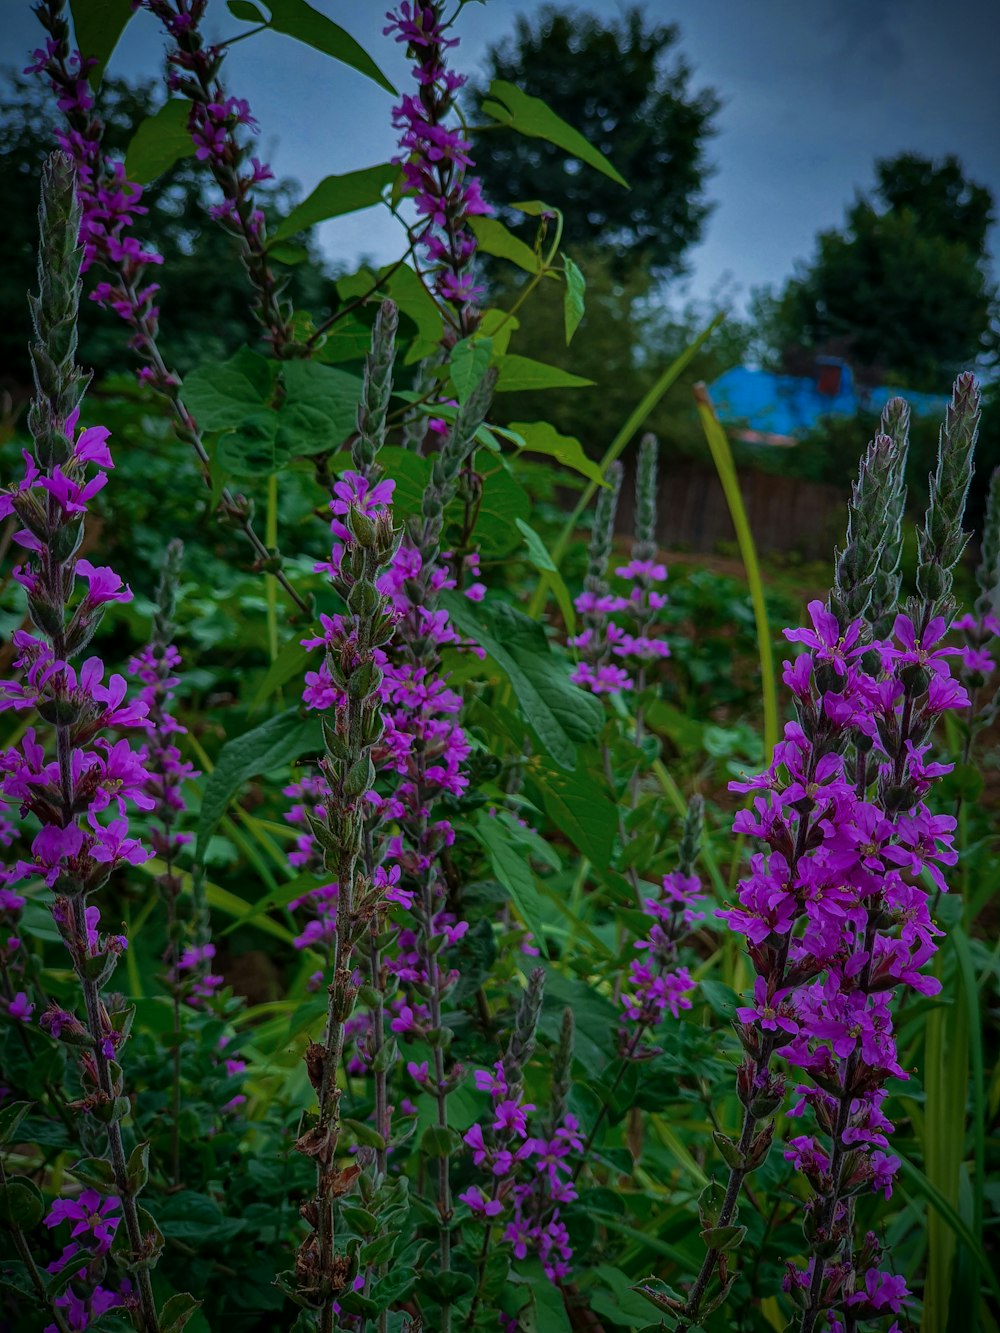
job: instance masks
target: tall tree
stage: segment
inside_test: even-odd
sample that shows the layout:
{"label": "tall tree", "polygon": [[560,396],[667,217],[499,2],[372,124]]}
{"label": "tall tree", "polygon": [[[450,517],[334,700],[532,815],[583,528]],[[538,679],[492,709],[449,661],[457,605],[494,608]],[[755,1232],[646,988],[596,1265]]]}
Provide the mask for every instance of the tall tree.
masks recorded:
{"label": "tall tree", "polygon": [[975,363],[995,363],[1000,345],[997,326],[997,287],[990,277],[986,248],[988,229],[994,217],[994,200],[988,189],[969,180],[954,155],[939,161],[908,153],[876,162],[876,186],[870,198],[859,196],[848,210],[844,227],[819,233],[815,258],[800,267],[779,295],[760,293],[755,304],[765,348],[774,357],[794,362],[795,351],[834,351],[845,355],[865,377],[935,392],[947,392],[955,373]]}
{"label": "tall tree", "polygon": [[645,265],[659,278],[685,272],[685,252],[700,239],[711,205],[705,200],[704,183],[710,173],[704,151],[721,101],[712,89],[693,90],[691,66],[677,50],[679,31],[675,25],[648,24],[640,7],[631,7],[615,22],[582,11],[546,4],[535,16],[517,18],[514,36],[489,48],[486,60],[487,79],[503,79],[540,98],[612,160],[631,187],[628,191],[601,175],[588,170],[548,142],[498,130],[485,140],[477,165],[488,197],[508,223],[516,227],[521,215],[502,209],[507,202],[540,198],[563,211],[566,248],[599,246],[616,257],[620,266]]}

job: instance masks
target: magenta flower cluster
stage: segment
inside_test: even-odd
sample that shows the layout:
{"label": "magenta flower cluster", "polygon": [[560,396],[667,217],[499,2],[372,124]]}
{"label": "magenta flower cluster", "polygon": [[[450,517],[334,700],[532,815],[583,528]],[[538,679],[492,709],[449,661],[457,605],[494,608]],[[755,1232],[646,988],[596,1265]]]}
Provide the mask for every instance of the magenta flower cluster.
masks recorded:
{"label": "magenta flower cluster", "polygon": [[[463,767],[470,745],[460,722],[461,696],[407,644],[422,643],[425,652],[462,643],[443,609],[431,610],[411,597],[406,586],[423,570],[420,552],[405,538],[377,586],[390,599],[398,621],[393,641],[374,653],[382,678],[379,693],[384,732],[373,752],[381,790],[369,792],[370,818],[381,829],[401,825],[401,832],[382,837],[373,880],[386,902],[406,910],[414,907],[413,883],[425,874],[436,857],[454,842],[454,831],[449,820],[428,818],[434,803],[443,796],[459,796],[469,784]],[[394,482],[386,478],[371,486],[362,474],[348,470],[335,484],[331,502],[333,547],[330,560],[316,569],[336,578],[349,537],[344,521],[352,505],[370,519],[390,512]],[[290,862],[298,872],[319,872],[323,861],[308,821],[321,815],[324,783],[320,775],[306,775],[285,790],[294,802],[284,817],[300,830]],[[337,884],[326,884],[289,904],[310,914],[295,945],[329,952],[336,930]],[[404,919],[388,969],[407,986],[426,987],[429,972],[417,929]],[[343,692],[332,682],[325,653],[316,670],[307,673],[303,699],[309,709],[328,712],[343,706]],[[399,992],[393,1000],[393,1031],[417,1033],[430,1016],[426,1003]],[[302,640],[306,648],[330,650],[345,630],[343,616],[320,615],[323,636]],[[434,914],[433,932],[452,946],[467,932],[469,924],[442,910]],[[434,566],[430,580],[435,591],[456,588],[456,579],[446,563]],[[359,1043],[367,1029],[367,1016],[359,1012],[350,1019],[351,1033]],[[423,829],[418,846],[405,831],[418,825]],[[481,585],[473,584],[464,591],[474,600],[481,595]],[[312,979],[318,985],[324,974],[320,970]],[[365,1066],[355,1055],[357,1073]]]}
{"label": "magenta flower cluster", "polygon": [[807,650],[784,666],[784,679],[795,697],[800,721],[788,724],[769,770],[731,788],[754,795],[752,807],[738,814],[733,828],[766,844],[739,885],[737,904],[718,913],[745,941],[756,975],[752,1002],[737,1010],[746,1058],[740,1068],[739,1093],[748,1107],[776,1104],[784,1097],[784,1081],[769,1068],[774,1053],[786,1061],[796,1076],[796,1099],[789,1114],[804,1121],[803,1132],[789,1140],[785,1154],[812,1186],[806,1225],[810,1240],[841,1256],[837,1262],[790,1271],[786,1289],[804,1291],[815,1308],[831,1312],[830,1330],[843,1328],[833,1312],[847,1304],[855,1321],[900,1308],[906,1292],[901,1280],[878,1270],[878,1246],[869,1241],[851,1257],[852,1195],[866,1188],[889,1196],[898,1162],[888,1150],[893,1127],[884,1110],[888,1080],[908,1078],[898,1059],[893,1029],[892,1002],[904,990],[932,996],[941,984],[925,971],[941,933],[930,918],[928,883],[945,892],[945,869],[955,863],[953,817],[933,814],[922,798],[950,766],[929,761],[927,735],[940,714],[968,706],[966,691],[950,674],[958,650],[941,644],[948,624],[939,616],[917,626],[906,614],[897,616],[890,639],[867,643],[863,621],[842,627],[819,601],[809,605],[811,627],[785,633]]}
{"label": "magenta flower cluster", "polygon": [[[109,1251],[120,1221],[120,1199],[113,1197],[102,1197],[95,1189],[86,1189],[74,1198],[56,1198],[44,1219],[44,1225],[52,1231],[66,1224],[70,1225],[69,1240],[57,1258],[47,1265],[47,1271],[53,1275],[61,1273],[71,1261],[84,1256],[98,1262]],[[125,1278],[117,1290],[112,1290],[99,1282],[82,1293],[76,1287],[72,1278],[53,1302],[71,1333],[81,1333],[108,1311],[129,1303],[133,1293],[132,1284]],[[57,1325],[53,1323],[46,1326],[44,1333],[58,1333]]]}
{"label": "magenta flower cluster", "polygon": [[654,615],[666,605],[667,597],[658,587],[667,579],[667,569],[658,559],[632,559],[614,569],[618,579],[630,581],[631,587],[622,590],[586,589],[575,599],[575,607],[585,620],[585,628],[568,642],[580,651],[580,658],[570,679],[598,695],[633,690],[649,666],[670,656],[669,644],[650,633]]}
{"label": "magenta flower cluster", "polygon": [[474,1072],[475,1088],[490,1095],[492,1108],[485,1127],[476,1122],[462,1137],[472,1154],[473,1164],[489,1174],[489,1186],[473,1185],[457,1196],[476,1218],[489,1223],[495,1220],[504,1226],[503,1237],[519,1260],[537,1256],[550,1280],[556,1282],[570,1276],[573,1253],[560,1209],[578,1198],[570,1155],[584,1151],[578,1120],[569,1113],[547,1134],[532,1131],[529,1115],[538,1108],[525,1101],[520,1085],[511,1085],[501,1060],[491,1069]]}
{"label": "magenta flower cluster", "polygon": [[458,38],[447,38],[440,5],[434,0],[403,0],[398,9],[387,13],[386,34],[395,33],[397,41],[405,43],[416,64],[413,73],[419,92],[405,96],[393,110],[393,124],[401,131],[399,163],[421,220],[416,239],[433,268],[435,289],[440,297],[458,310],[480,299],[483,289],[475,283],[472,267],[477,243],[467,224],[468,217],[493,212],[482,198],[480,180],[468,172],[473,165],[469,142],[461,129],[445,123],[466,77],[446,67],[446,51],[458,45]]}
{"label": "magenta flower cluster", "polygon": [[[19,743],[0,754],[0,802],[38,820],[29,855],[0,870],[4,909],[9,912],[24,905],[16,886],[39,877],[56,894],[53,915],[79,967],[105,954],[110,968],[126,942],[120,937],[98,934],[99,907],[87,906],[85,932],[73,904],[93,895],[119,863],[142,864],[151,854],[129,833],[128,808],[153,809],[149,772],[127,739],[113,740],[109,733],[148,728],[146,702],[127,700],[127,682],[92,655],[77,668],[67,660],[89,641],[107,604],[133,596],[115,572],[75,556],[75,537],[91,499],[102,489],[113,466],[105,427],[76,431],[78,411],[65,423],[66,459],[43,470],[26,450],[24,479],[0,493],[0,519],[14,515],[23,526],[14,534],[26,557],[13,573],[26,592],[37,633],[19,629],[14,635],[20,678],[0,682],[0,710],[33,710],[59,734],[59,753],[50,756],[34,725],[28,727]],[[121,1035],[108,1022],[98,1037],[111,1053]]]}
{"label": "magenta flower cluster", "polygon": [[627,987],[620,1002],[633,1029],[625,1029],[623,1043],[631,1056],[638,1049],[644,1032],[657,1026],[668,1010],[675,1020],[682,1010],[690,1009],[696,986],[687,966],[679,965],[679,948],[705,918],[705,913],[697,909],[705,901],[698,876],[677,871],[663,876],[660,893],[656,897],[643,899],[643,913],[654,922],[645,937],[637,941],[634,946],[641,956],[630,963]]}
{"label": "magenta flower cluster", "polygon": [[[82,214],[80,240],[84,249],[83,272],[95,265],[110,275],[97,283],[90,298],[116,313],[132,327],[131,347],[147,357],[157,332],[159,310],[154,300],[159,284],[145,280],[147,267],[163,264],[162,256],[132,234],[136,219],[149,212],[142,203],[143,187],[127,178],[123,162],[112,160],[103,150],[104,124],[96,112],[86,73],[95,62],[77,51],[71,53],[66,42],[51,38],[36,52],[25,72],[46,76],[66,124],[55,132],[56,141],[75,163]],[[150,378],[154,372],[146,366],[142,378]]]}

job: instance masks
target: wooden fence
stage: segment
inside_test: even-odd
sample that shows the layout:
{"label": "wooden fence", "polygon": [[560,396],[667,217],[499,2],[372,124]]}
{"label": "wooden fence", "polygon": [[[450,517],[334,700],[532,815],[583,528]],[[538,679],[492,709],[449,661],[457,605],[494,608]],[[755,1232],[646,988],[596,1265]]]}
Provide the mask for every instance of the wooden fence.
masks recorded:
{"label": "wooden fence", "polygon": [[[760,552],[795,553],[808,560],[831,558],[835,544],[842,539],[849,491],[836,486],[744,469],[740,473],[741,490],[750,525]],[[709,553],[736,539],[723,492],[715,471],[688,460],[662,461],[659,503],[658,540],[663,547]],[[617,526],[624,535],[632,531],[633,479],[630,469],[625,476]]]}

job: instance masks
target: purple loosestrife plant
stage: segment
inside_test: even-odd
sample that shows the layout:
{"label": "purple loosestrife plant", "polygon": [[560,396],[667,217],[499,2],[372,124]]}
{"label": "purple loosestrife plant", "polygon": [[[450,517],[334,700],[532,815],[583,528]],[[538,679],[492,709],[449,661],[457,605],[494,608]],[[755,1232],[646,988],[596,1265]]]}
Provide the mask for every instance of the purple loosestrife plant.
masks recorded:
{"label": "purple loosestrife plant", "polygon": [[[27,72],[43,75],[49,82],[66,125],[55,133],[59,145],[76,163],[82,211],[80,240],[84,248],[83,273],[93,266],[104,274],[90,297],[118,314],[132,329],[130,345],[142,362],[138,377],[168,403],[178,436],[193,448],[205,484],[211,489],[210,460],[198,424],[182,398],[180,377],[168,368],[158,346],[159,308],[153,303],[158,286],[147,281],[146,268],[162,263],[162,257],[130,234],[135,218],[146,213],[140,185],[127,179],[123,163],[112,160],[103,150],[104,125],[96,110],[86,74],[94,59],[70,48],[70,27],[65,15],[65,0],[43,0],[33,10],[48,35],[45,46],[35,51]],[[253,526],[250,502],[223,486],[217,501],[223,521],[241,530],[256,556],[255,568],[271,571],[301,612],[310,611],[281,568],[280,555],[266,547]]]}
{"label": "purple loosestrife plant", "polygon": [[[336,1159],[340,1129],[338,1072],[344,1051],[346,1028],[355,1006],[360,980],[353,966],[355,948],[385,904],[382,890],[363,873],[366,815],[376,776],[372,753],[383,735],[378,654],[392,635],[395,618],[389,598],[377,588],[379,578],[394,556],[400,540],[386,512],[371,517],[353,503],[347,512],[332,580],[348,611],[331,623],[326,648],[326,668],[338,698],[333,720],[324,722],[325,755],[319,764],[325,781],[322,818],[311,817],[313,833],[323,849],[326,868],[336,879],[336,902],[326,1029],[322,1043],[311,1042],[306,1053],[306,1067],[320,1106],[315,1124],[297,1141],[296,1148],[316,1162],[316,1195],[302,1212],[311,1230],[297,1252],[293,1292],[302,1304],[317,1308],[320,1333],[332,1333],[336,1298],[353,1289],[358,1272],[358,1242],[337,1249],[337,1201],[350,1191],[360,1171],[357,1166],[339,1169]],[[366,387],[353,449],[354,466],[372,475],[378,469],[375,456],[383,440],[391,374],[393,318],[376,325],[376,348],[366,366]]]}
{"label": "purple loosestrife plant", "polygon": [[[608,578],[622,474],[620,463],[608,469],[608,488],[600,492],[594,518],[584,590],[574,601],[585,628],[570,640],[581,656],[572,676],[573,681],[599,695],[635,690],[640,696],[646,687],[649,664],[669,657],[669,645],[652,634],[657,612],[666,604],[666,596],[656,587],[668,577],[665,566],[658,560],[656,539],[657,441],[653,435],[645,436],[640,447],[636,475],[635,536],[629,561],[613,569],[618,579],[632,582],[627,592],[613,590]],[[643,729],[640,701],[636,710],[636,740],[641,740]]]}
{"label": "purple loosestrife plant", "polygon": [[[0,500],[0,516],[15,514],[23,526],[14,538],[27,555],[14,574],[25,590],[34,632],[16,632],[20,678],[0,683],[0,709],[34,710],[46,729],[26,728],[23,739],[0,760],[0,798],[37,822],[29,858],[16,864],[18,879],[41,879],[53,895],[52,912],[82,993],[84,1016],[48,1011],[48,1031],[71,1041],[78,1054],[83,1095],[73,1109],[105,1131],[108,1156],[77,1169],[113,1187],[121,1206],[123,1240],[116,1253],[119,1264],[134,1274],[138,1326],[147,1333],[159,1328],[149,1275],[163,1241],[137,1201],[147,1176],[145,1143],[127,1158],[121,1124],[131,1111],[120,1060],[134,1011],[108,1002],[103,993],[127,944],[123,936],[99,931],[100,907],[92,901],[118,865],[143,863],[150,855],[128,831],[128,807],[150,808],[149,773],[127,739],[111,740],[108,732],[147,728],[146,704],[125,702],[126,682],[115,674],[105,681],[105,665],[94,655],[73,666],[90,641],[108,604],[132,597],[116,572],[77,557],[89,501],[103,488],[113,465],[104,427],[76,430],[87,379],[74,363],[82,249],[77,245],[81,220],[73,161],[57,152],[44,165],[40,214],[39,295],[31,301],[36,340],[31,349],[36,391],[28,416],[35,454],[24,451],[25,479],[8,487]],[[46,730],[53,743],[51,758],[46,751]]]}
{"label": "purple loosestrife plant", "polygon": [[200,30],[208,0],[134,0],[133,7],[145,9],[161,22],[171,44],[168,53],[168,89],[191,100],[188,126],[198,159],[206,163],[221,192],[222,201],[211,209],[212,216],[241,243],[243,262],[255,295],[253,308],[277,357],[305,356],[307,348],[296,341],[293,325],[294,312],[291,304],[282,294],[284,283],[277,278],[268,261],[266,227],[263,212],[254,204],[254,185],[274,177],[269,167],[251,154],[249,143],[243,141],[239,131],[258,129],[247,100],[227,95],[219,76],[226,52],[222,46],[207,45]]}
{"label": "purple loosestrife plant", "polygon": [[[890,603],[872,605],[883,577],[896,578],[906,423],[893,405],[865,457],[852,498],[847,544],[837,558],[835,583],[827,604],[810,603],[811,627],[785,633],[807,650],[783,669],[797,709],[767,772],[732,787],[755,794],[752,807],[737,816],[734,828],[759,840],[767,849],[754,855],[734,906],[718,913],[745,940],[756,977],[751,1001],[737,1010],[738,1031],[746,1052],[736,1082],[745,1117],[738,1142],[716,1136],[731,1171],[726,1186],[710,1185],[699,1202],[707,1256],[686,1300],[652,1294],[653,1301],[674,1314],[683,1330],[724,1300],[732,1281],[726,1257],[743,1239],[736,1206],[744,1179],[767,1155],[787,1085],[773,1061],[780,1057],[795,1078],[797,1100],[788,1114],[803,1121],[803,1132],[787,1140],[785,1153],[809,1186],[803,1217],[807,1264],[790,1266],[785,1288],[801,1301],[800,1333],[821,1327],[840,1333],[902,1311],[907,1301],[906,1283],[883,1266],[877,1237],[856,1238],[855,1198],[865,1191],[890,1194],[898,1160],[890,1154],[887,1082],[908,1077],[897,1060],[891,1002],[906,989],[932,995],[940,984],[922,970],[937,949],[927,884],[945,890],[944,868],[954,863],[953,817],[933,815],[923,797],[949,767],[929,760],[930,734],[941,713],[968,706],[967,694],[950,673],[955,650],[941,646],[953,612],[951,574],[966,541],[961,526],[978,421],[978,391],[972,376],[961,376],[944,424],[926,519],[918,534],[917,593],[893,619],[890,637],[877,640],[867,617],[892,614]],[[713,1294],[708,1285],[717,1273],[721,1286]]]}
{"label": "purple loosestrife plant", "polygon": [[[456,579],[440,550],[445,508],[457,493],[458,481],[488,407],[495,376],[490,371],[459,411],[436,456],[421,508],[376,583],[380,595],[389,597],[395,629],[390,640],[375,651],[383,730],[371,753],[381,780],[368,797],[363,844],[365,872],[383,904],[393,904],[405,924],[385,934],[376,921],[369,927],[368,1016],[355,1014],[344,1031],[356,1041],[348,1070],[373,1075],[377,1132],[376,1177],[384,1174],[390,1124],[385,1075],[395,1059],[397,1039],[424,1038],[434,1049],[434,1073],[428,1085],[437,1103],[437,1129],[448,1134],[447,1098],[459,1080],[459,1071],[449,1071],[443,1005],[458,976],[446,963],[447,953],[469,928],[447,909],[439,857],[455,839],[450,822],[434,815],[439,799],[459,796],[468,784],[462,768],[470,746],[457,717],[462,702],[441,671],[440,650],[460,641],[438,601],[441,590],[456,587]],[[352,513],[373,524],[389,524],[393,482],[383,477],[375,457],[385,429],[396,309],[386,301],[376,324],[350,471],[334,484],[332,500],[334,551],[323,568],[337,585],[354,538],[350,526]],[[309,646],[325,646],[325,659],[308,677],[304,699],[310,708],[344,710],[344,691],[332,667],[344,626],[343,617],[323,616],[324,639],[307,641]],[[339,938],[340,881],[300,900],[314,914],[296,943],[310,948]],[[319,785],[308,777],[288,791],[303,800],[288,815],[303,831],[294,854],[297,867],[314,867],[321,837],[315,822]],[[451,1200],[448,1156],[440,1157],[437,1167],[442,1269],[449,1265]],[[395,989],[388,1034],[384,1029],[384,999],[390,985]]]}
{"label": "purple loosestrife plant", "polygon": [[449,309],[458,337],[468,336],[479,322],[473,306],[484,290],[476,285],[472,269],[477,243],[467,224],[469,217],[492,212],[482,198],[479,178],[468,173],[473,166],[470,145],[462,129],[445,124],[453,109],[456,94],[466,84],[466,77],[446,67],[446,51],[458,45],[458,39],[446,36],[450,24],[444,22],[440,0],[403,0],[396,10],[387,12],[388,24],[383,31],[405,44],[415,64],[413,74],[419,88],[415,95],[405,95],[393,112],[393,124],[401,131],[399,159],[407,187],[413,195],[420,220],[413,237],[431,268],[433,288]]}

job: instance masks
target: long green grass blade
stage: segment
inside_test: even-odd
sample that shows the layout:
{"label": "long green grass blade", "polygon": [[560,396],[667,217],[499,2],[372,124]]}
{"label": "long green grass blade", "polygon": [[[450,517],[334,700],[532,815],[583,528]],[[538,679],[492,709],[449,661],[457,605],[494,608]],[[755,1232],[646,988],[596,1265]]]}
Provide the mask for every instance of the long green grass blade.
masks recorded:
{"label": "long green grass blade", "polygon": [[968,1248],[971,1255],[996,1299],[1000,1299],[1000,1281],[987,1256],[962,1218],[921,1170],[897,1149],[896,1154],[900,1159],[902,1173],[908,1178],[917,1193],[926,1199]]}
{"label": "long green grass blade", "polygon": [[779,733],[777,691],[772,646],[763,585],[754,538],[748,520],[727,436],[715,414],[706,386],[702,383],[695,386],[694,392],[699,416],[729,509],[746,573],[754,614],[760,664],[763,701],[765,762],[769,763]]}

